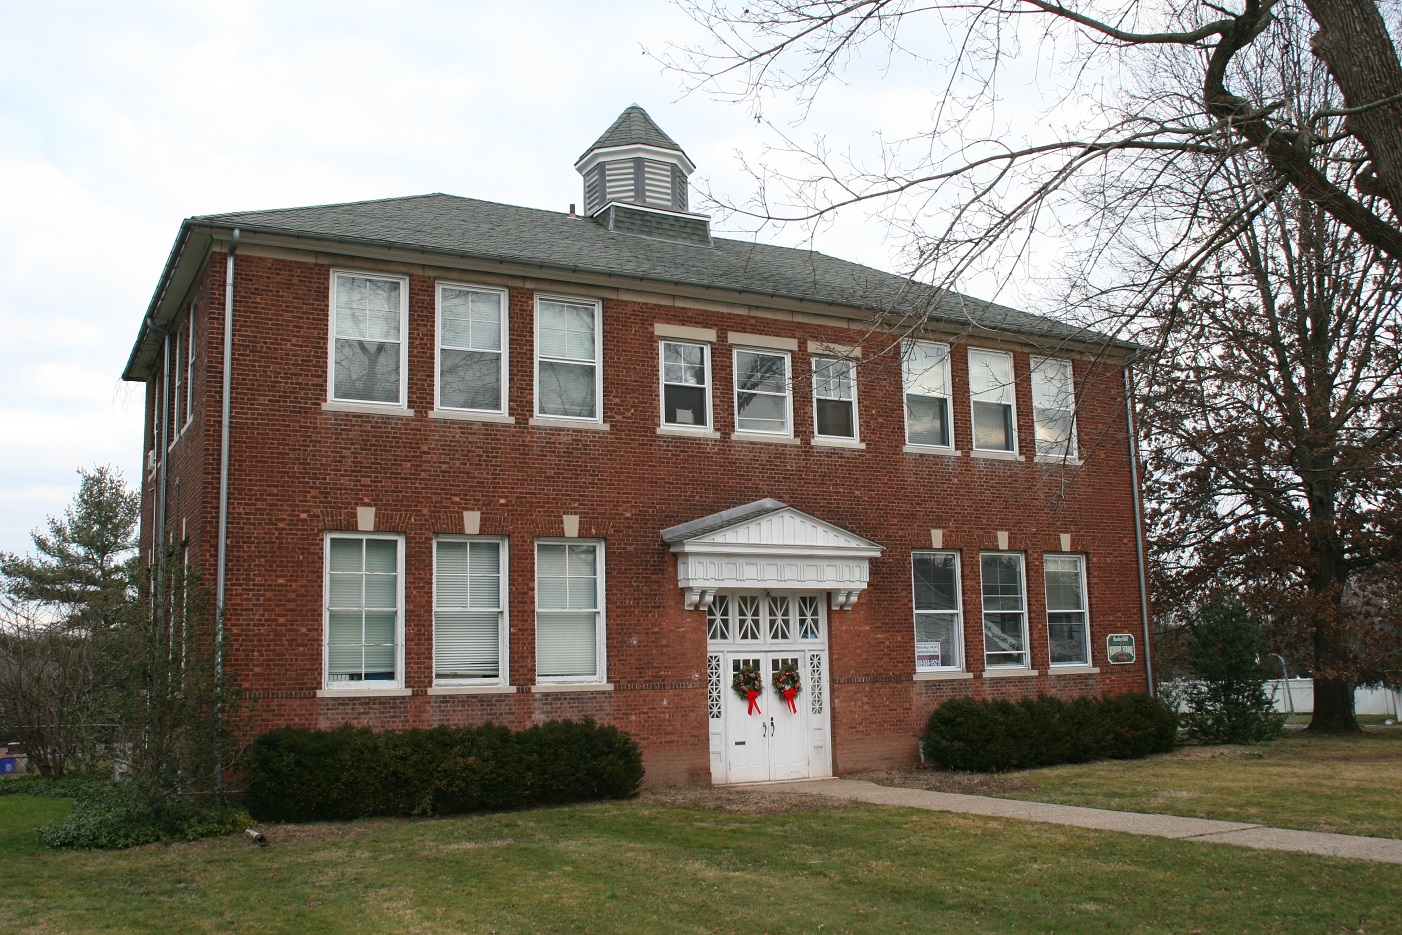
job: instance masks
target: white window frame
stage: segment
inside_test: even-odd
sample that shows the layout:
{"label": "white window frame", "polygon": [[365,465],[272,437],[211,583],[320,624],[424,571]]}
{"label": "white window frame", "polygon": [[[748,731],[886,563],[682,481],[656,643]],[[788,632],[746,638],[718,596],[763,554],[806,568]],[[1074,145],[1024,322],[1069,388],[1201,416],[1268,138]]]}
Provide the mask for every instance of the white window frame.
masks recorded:
{"label": "white window frame", "polygon": [[[953,392],[950,360],[951,348],[947,343],[919,340],[907,341],[907,350],[902,356],[902,390],[901,407],[905,432],[905,443],[911,447],[936,451],[953,451],[955,446]],[[930,399],[944,399],[945,411],[948,421],[948,444],[944,446],[912,441],[910,435],[909,412],[906,400],[907,395],[917,395]],[[942,348],[944,352],[943,362],[944,383],[947,395],[942,396],[910,393],[910,374],[908,370],[910,355],[909,348],[918,345]]]}
{"label": "white window frame", "polygon": [[[712,352],[709,342],[669,338],[661,338],[658,343],[659,403],[659,425],[672,430],[684,431],[690,429],[700,431],[712,431],[713,387],[712,368],[711,364]],[[692,424],[674,423],[666,421],[666,387],[670,385],[683,386],[694,386],[694,384],[670,384],[666,379],[666,368],[665,351],[667,345],[677,345],[698,347],[702,350],[705,379],[704,392],[704,423]]]}
{"label": "white window frame", "polygon": [[[959,648],[958,659],[952,664],[935,667],[915,665],[915,672],[961,672],[965,670],[966,653],[962,591],[962,567],[961,556],[958,550],[940,549],[914,549],[911,554],[912,620],[913,634],[917,617],[922,613],[953,613],[956,618],[956,628],[959,634]],[[955,608],[951,611],[923,611],[915,606],[915,559],[921,555],[948,555],[954,558]]]}
{"label": "white window frame", "polygon": [[[812,381],[813,429],[815,437],[855,443],[861,441],[861,435],[858,409],[857,362],[840,356],[819,354],[811,356],[810,361]],[[820,361],[836,362],[847,366],[851,389],[851,400],[840,400],[851,404],[853,434],[849,436],[823,434],[819,431],[818,404],[820,398],[830,400],[837,397],[819,396],[819,382],[818,365]]]}
{"label": "white window frame", "polygon": [[[1086,571],[1086,556],[1082,553],[1057,552],[1043,554],[1044,599],[1047,603],[1048,653],[1048,666],[1054,668],[1064,667],[1081,668],[1092,665],[1092,649],[1089,618],[1089,604],[1088,583]],[[1052,660],[1051,651],[1050,616],[1054,613],[1067,613],[1076,611],[1054,610],[1049,607],[1049,589],[1045,588],[1046,576],[1046,561],[1048,557],[1077,559],[1082,601],[1082,607],[1079,612],[1083,615],[1082,626],[1086,656],[1084,661],[1059,663]]]}
{"label": "white window frame", "polygon": [[[435,286],[435,319],[434,408],[441,411],[468,412],[505,415],[509,407],[509,334],[509,290],[502,288],[463,282],[439,280]],[[465,291],[498,294],[501,303],[500,338],[500,406],[495,409],[477,409],[444,405],[441,396],[442,383],[443,333],[443,292],[445,288]]]}
{"label": "white window frame", "polygon": [[[350,269],[334,268],[330,271],[328,316],[327,401],[338,404],[387,410],[407,410],[408,358],[409,333],[408,329],[409,287],[408,277]],[[335,395],[335,349],[336,345],[337,285],[339,276],[346,276],[396,282],[400,283],[400,328],[399,395],[396,403],[365,400],[340,398]]]}
{"label": "white window frame", "polygon": [[[1059,460],[1064,458],[1071,461],[1077,460],[1078,456],[1074,365],[1071,360],[1062,358],[1031,357],[1030,378],[1034,428],[1034,448],[1037,456]],[[1053,409],[1070,412],[1069,438],[1066,452],[1043,451],[1037,431],[1039,424],[1037,419],[1038,403],[1038,378],[1039,366],[1053,364],[1066,367],[1071,394],[1069,408],[1047,406],[1039,408]]]}
{"label": "white window frame", "polygon": [[186,391],[185,420],[182,430],[192,422],[194,394],[193,390],[194,384],[196,321],[196,306],[192,301],[188,313],[188,321],[186,329],[186,379],[185,383]]}
{"label": "white window frame", "polygon": [[[536,418],[571,422],[603,424],[603,365],[602,352],[603,340],[602,302],[595,299],[561,295],[536,293],[534,300],[534,316],[533,413]],[[595,413],[593,417],[585,417],[545,414],[540,411],[540,365],[543,358],[540,349],[540,306],[542,301],[548,301],[592,307],[595,315],[594,342],[594,355]],[[552,357],[548,360],[572,364],[581,364],[586,362],[572,359]]]}
{"label": "white window frame", "polygon": [[[792,353],[786,350],[740,346],[734,346],[732,350],[732,377],[734,432],[742,437],[747,435],[780,438],[794,438]],[[785,392],[784,390],[786,428],[782,431],[770,431],[740,427],[739,398],[740,392],[755,392],[750,390],[741,390],[738,384],[738,356],[741,352],[766,356],[781,357],[785,359]],[[763,393],[759,395],[776,395],[771,393]]]}
{"label": "white window frame", "polygon": [[180,436],[183,427],[181,398],[184,393],[182,351],[184,344],[183,334],[185,329],[176,327],[171,334],[173,341],[173,352],[171,356],[171,368],[173,372],[173,378],[171,398],[171,429],[168,449],[173,449]]}
{"label": "white window frame", "polygon": [[[510,644],[509,605],[509,550],[507,537],[483,535],[436,535],[433,542],[432,568],[433,588],[432,649],[433,683],[434,687],[459,686],[505,686],[510,684],[509,653]],[[437,674],[437,616],[440,609],[438,601],[438,547],[443,542],[464,542],[469,543],[492,542],[498,546],[499,589],[498,606],[498,676],[494,678],[485,677],[448,679],[439,678]],[[463,608],[447,608],[447,610],[459,610]]]}
{"label": "white window frame", "polygon": [[[542,612],[539,606],[539,546],[544,545],[593,545],[596,550],[596,571],[597,575],[596,596],[596,673],[594,677],[565,676],[542,676],[537,672],[535,676],[536,685],[584,685],[607,684],[607,628],[606,611],[607,597],[606,582],[605,541],[601,539],[567,538],[537,538],[533,547],[533,585],[536,620],[535,626],[536,660],[539,658],[538,640],[539,636],[538,620]],[[538,669],[538,662],[532,665]]]}
{"label": "white window frame", "polygon": [[[1027,598],[1028,590],[1025,555],[1020,552],[992,550],[979,552],[980,572],[980,632],[983,644],[985,670],[1031,670],[1031,655],[1028,602]],[[1021,608],[1022,654],[1024,658],[1022,663],[1006,663],[992,664],[988,662],[989,650],[984,616],[988,613],[1011,613],[1011,611],[989,610],[986,604],[987,596],[984,587],[984,577],[983,562],[984,556],[1016,556],[1019,566]]]}
{"label": "white window frame", "polygon": [[[326,531],[323,538],[323,615],[322,625],[323,663],[322,687],[326,691],[354,693],[388,689],[404,689],[405,681],[405,539],[404,534],[337,531]],[[330,605],[330,543],[334,539],[384,540],[397,542],[397,601],[395,639],[395,660],[396,678],[392,681],[359,681],[331,682],[329,669],[330,655],[329,631]]]}
{"label": "white window frame", "polygon": [[[969,346],[968,351],[970,415],[970,439],[973,450],[1001,454],[1017,454],[1019,450],[1015,359],[1013,353],[978,347]],[[979,447],[977,443],[977,424],[975,420],[974,407],[979,400],[973,390],[974,354],[983,354],[1004,357],[1008,360],[1009,379],[1007,386],[1010,402],[997,404],[1010,406],[1011,449],[991,449]]]}

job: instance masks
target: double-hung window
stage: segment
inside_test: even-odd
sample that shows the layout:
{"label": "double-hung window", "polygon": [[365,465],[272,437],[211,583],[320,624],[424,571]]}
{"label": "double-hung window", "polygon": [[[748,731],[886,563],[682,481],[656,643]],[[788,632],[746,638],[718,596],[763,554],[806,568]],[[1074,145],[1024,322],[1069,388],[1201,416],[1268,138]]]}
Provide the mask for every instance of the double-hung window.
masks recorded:
{"label": "double-hung window", "polygon": [[906,441],[911,445],[944,448],[952,448],[950,385],[948,347],[944,344],[922,341],[910,341],[905,344],[903,351],[903,376],[905,403]]}
{"label": "double-hung window", "polygon": [[433,651],[435,684],[505,684],[507,675],[506,566],[505,541],[484,537],[439,537],[434,544],[434,582]]}
{"label": "double-hung window", "polygon": [[741,432],[787,436],[792,437],[790,359],[787,352],[750,350],[736,348],[734,352],[734,375],[736,418],[736,429]]}
{"label": "double-hung window", "polygon": [[1037,455],[1062,459],[1074,459],[1076,455],[1074,410],[1074,388],[1071,361],[1062,359],[1033,358],[1031,362],[1031,377],[1032,399]]}
{"label": "double-hung window", "polygon": [[1020,553],[1002,552],[989,552],[981,554],[981,572],[985,661],[986,667],[1028,667],[1027,636],[1023,557]]}
{"label": "double-hung window", "polygon": [[665,340],[660,342],[662,425],[685,428],[709,429],[711,417],[709,348],[707,344]]}
{"label": "double-hung window", "polygon": [[407,330],[407,279],[335,271],[332,277],[331,401],[402,407],[406,405],[407,364],[405,334]]}
{"label": "double-hung window", "polygon": [[913,595],[915,638],[915,663],[917,671],[957,670],[962,668],[963,658],[958,555],[951,551],[917,551],[912,553]]}
{"label": "double-hung window", "polygon": [[536,416],[601,422],[600,311],[598,303],[586,300],[536,297]]}
{"label": "double-hung window", "polygon": [[196,306],[192,303],[189,309],[188,318],[188,326],[186,332],[185,388],[186,392],[184,416],[186,427],[192,421],[194,394],[194,372],[196,356]]}
{"label": "double-hung window", "polygon": [[325,628],[326,685],[328,689],[381,688],[402,687],[402,644],[404,596],[402,536],[381,534],[329,533],[326,538]]}
{"label": "double-hung window", "polygon": [[507,374],[506,292],[501,290],[439,282],[437,289],[438,325],[438,375],[436,408],[498,414],[505,413]]}
{"label": "double-hung window", "polygon": [[851,361],[839,358],[813,357],[815,435],[819,437],[856,440],[858,436],[856,398],[855,366]]}
{"label": "double-hung window", "polygon": [[1045,580],[1051,665],[1090,665],[1087,603],[1083,556],[1074,554],[1048,554],[1043,557]]}
{"label": "double-hung window", "polygon": [[183,331],[177,328],[170,338],[172,351],[169,361],[169,368],[173,376],[170,417],[171,425],[169,444],[173,446],[179,435],[183,423],[181,417],[183,389],[184,385],[182,356],[183,346]]}
{"label": "double-hung window", "polygon": [[536,545],[536,675],[539,682],[603,682],[605,670],[605,638],[603,576],[603,547],[601,542],[569,540],[565,541],[539,541]]}
{"label": "double-hung window", "polygon": [[1002,452],[1016,452],[1015,403],[1012,355],[1005,353],[969,348],[969,376],[973,423],[973,446],[975,450]]}

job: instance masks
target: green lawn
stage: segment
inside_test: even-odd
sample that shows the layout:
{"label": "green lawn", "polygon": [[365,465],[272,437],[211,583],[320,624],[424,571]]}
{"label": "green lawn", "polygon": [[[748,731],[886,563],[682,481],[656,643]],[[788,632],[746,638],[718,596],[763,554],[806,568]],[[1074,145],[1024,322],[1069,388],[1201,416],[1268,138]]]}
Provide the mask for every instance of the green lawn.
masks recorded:
{"label": "green lawn", "polygon": [[1105,762],[1028,771],[1009,775],[1036,788],[1003,793],[1012,798],[1114,809],[1242,821],[1277,827],[1387,837],[1402,838],[1402,729],[1386,728],[1346,737],[1317,737],[1295,732],[1278,741],[1248,746],[1187,746],[1173,753],[1141,760]]}
{"label": "green lawn", "polygon": [[67,808],[65,802],[17,796],[0,798],[0,930],[30,932],[429,932],[752,933],[849,932],[1402,932],[1402,867],[1121,835],[1035,824],[888,808],[865,808],[786,814],[747,814],[633,802],[450,819],[270,827],[271,848],[257,849],[240,838],[103,853],[42,851],[33,841],[33,827]]}

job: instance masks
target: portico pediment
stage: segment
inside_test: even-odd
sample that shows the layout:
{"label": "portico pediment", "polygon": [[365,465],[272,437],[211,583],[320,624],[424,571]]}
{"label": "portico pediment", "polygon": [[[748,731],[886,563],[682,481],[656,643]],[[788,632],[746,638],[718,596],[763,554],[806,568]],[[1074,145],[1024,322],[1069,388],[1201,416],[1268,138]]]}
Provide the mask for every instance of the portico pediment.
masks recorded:
{"label": "portico pediment", "polygon": [[663,530],[662,537],[677,556],[679,586],[685,590],[687,609],[707,606],[718,589],[746,589],[830,591],[834,608],[850,609],[867,583],[869,560],[882,554],[883,547],[859,535],[769,498]]}

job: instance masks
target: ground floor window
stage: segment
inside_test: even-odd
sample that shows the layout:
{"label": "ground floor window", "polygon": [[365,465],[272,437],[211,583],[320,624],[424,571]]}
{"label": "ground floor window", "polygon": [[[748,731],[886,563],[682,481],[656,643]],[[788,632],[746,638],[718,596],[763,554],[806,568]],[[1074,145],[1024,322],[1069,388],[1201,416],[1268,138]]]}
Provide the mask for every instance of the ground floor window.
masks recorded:
{"label": "ground floor window", "polygon": [[437,684],[502,682],[507,670],[505,658],[507,645],[505,575],[505,542],[501,539],[478,537],[439,537],[434,544],[434,605],[433,628],[434,679]]}
{"label": "ground floor window", "polygon": [[1043,558],[1046,587],[1050,657],[1050,665],[1090,665],[1087,605],[1083,555],[1049,554]]}
{"label": "ground floor window", "polygon": [[1028,667],[1025,591],[1022,554],[1009,552],[990,552],[981,554],[981,572],[985,661],[986,667]]}
{"label": "ground floor window", "polygon": [[604,682],[605,628],[603,610],[603,547],[602,542],[570,541],[538,541],[536,549],[536,677],[543,681],[582,682]]}
{"label": "ground floor window", "polygon": [[915,663],[918,672],[962,668],[963,663],[958,554],[951,551],[917,551],[912,554],[913,596],[915,635]]}
{"label": "ground floor window", "polygon": [[333,689],[371,686],[398,687],[402,685],[403,581],[402,539],[398,536],[330,532],[326,538],[325,624],[326,686]]}

